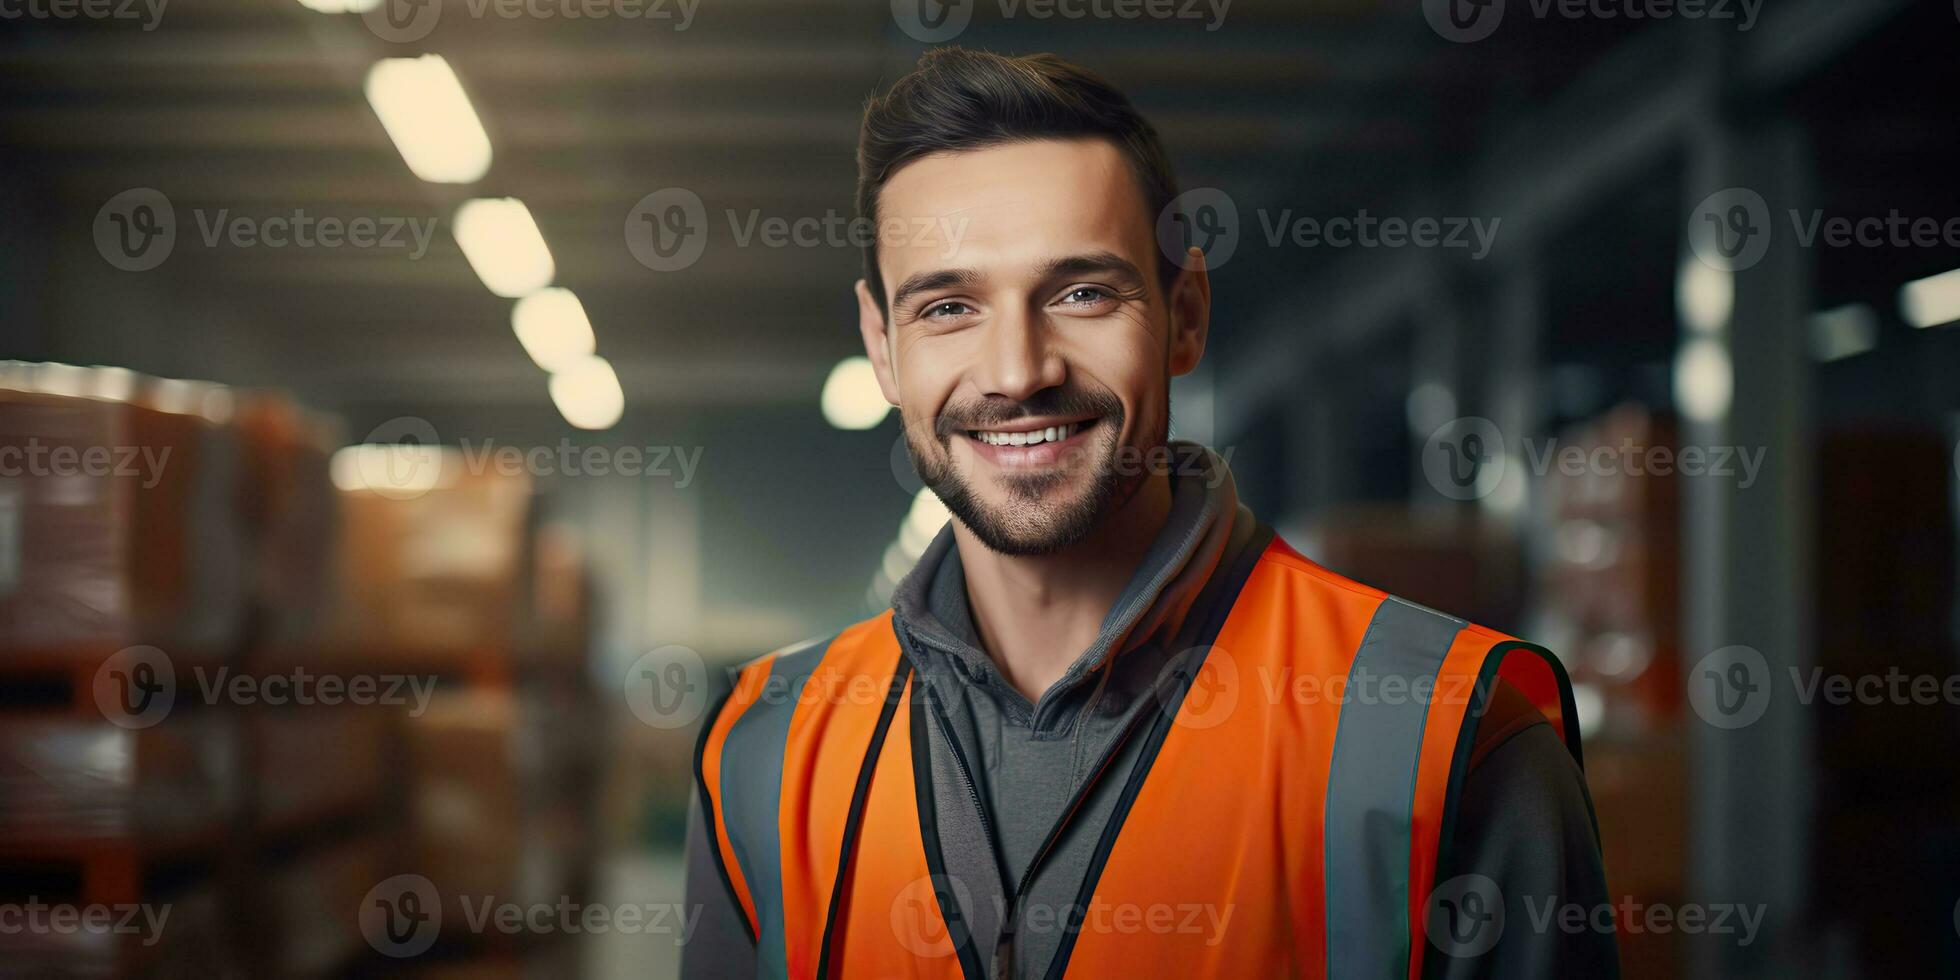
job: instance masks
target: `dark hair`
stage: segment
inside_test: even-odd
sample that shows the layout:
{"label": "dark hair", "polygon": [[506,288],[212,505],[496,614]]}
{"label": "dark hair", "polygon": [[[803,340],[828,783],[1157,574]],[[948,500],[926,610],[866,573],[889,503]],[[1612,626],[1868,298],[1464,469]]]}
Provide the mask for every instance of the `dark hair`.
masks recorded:
{"label": "dark hair", "polygon": [[[885,95],[871,97],[864,111],[858,148],[857,211],[875,229],[878,194],[891,175],[907,163],[934,152],[978,149],[1016,141],[1058,138],[1104,138],[1112,141],[1130,162],[1154,229],[1156,218],[1178,196],[1174,172],[1156,132],[1116,87],[1092,72],[1047,53],[1014,57],[948,46],[927,50],[912,72],[899,79]],[[864,248],[865,278],[881,310],[886,302],[877,262],[875,234]],[[1181,267],[1167,255],[1160,255],[1159,274],[1166,289]]]}

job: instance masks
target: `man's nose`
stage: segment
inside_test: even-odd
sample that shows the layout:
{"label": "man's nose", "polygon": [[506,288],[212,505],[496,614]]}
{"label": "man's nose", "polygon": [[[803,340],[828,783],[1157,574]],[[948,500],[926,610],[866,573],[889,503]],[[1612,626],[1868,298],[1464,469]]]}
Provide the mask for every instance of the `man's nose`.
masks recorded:
{"label": "man's nose", "polygon": [[1064,362],[1052,351],[1046,329],[1041,319],[1023,312],[995,317],[988,325],[984,351],[974,379],[984,394],[1021,401],[1046,388],[1060,385],[1065,379]]}

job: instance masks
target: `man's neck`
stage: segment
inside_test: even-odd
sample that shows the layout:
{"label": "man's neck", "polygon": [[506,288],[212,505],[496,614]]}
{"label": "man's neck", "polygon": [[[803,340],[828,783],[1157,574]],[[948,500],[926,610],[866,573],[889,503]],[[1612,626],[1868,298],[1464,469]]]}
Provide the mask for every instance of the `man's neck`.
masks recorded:
{"label": "man's neck", "polygon": [[1167,520],[1172,504],[1168,477],[1152,475],[1128,501],[1082,540],[1055,555],[1005,556],[989,549],[957,522],[953,525],[974,624],[982,644],[1010,684],[1035,702],[1094,641],[1108,613]]}

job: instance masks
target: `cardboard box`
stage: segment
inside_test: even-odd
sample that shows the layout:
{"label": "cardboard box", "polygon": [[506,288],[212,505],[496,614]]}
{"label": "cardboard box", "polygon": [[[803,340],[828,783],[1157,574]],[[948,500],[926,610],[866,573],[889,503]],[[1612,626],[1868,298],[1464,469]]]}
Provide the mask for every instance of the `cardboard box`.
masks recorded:
{"label": "cardboard box", "polygon": [[258,789],[258,822],[275,832],[300,830],[323,819],[372,811],[381,806],[389,778],[400,774],[388,761],[399,758],[394,739],[398,710],[387,706],[327,706],[313,705],[254,710],[247,719]]}
{"label": "cardboard box", "polygon": [[[72,916],[86,927],[70,931],[24,929],[0,931],[0,973],[49,980],[109,980],[116,977],[144,980],[196,980],[242,976],[240,959],[229,932],[219,883],[207,879],[141,904],[133,914],[109,908],[109,918],[84,919],[86,909],[78,907],[61,914]],[[55,900],[50,905],[73,904]]]}
{"label": "cardboard box", "polygon": [[551,903],[570,893],[591,857],[591,834],[577,790],[558,779],[563,760],[539,749],[549,741],[538,733],[563,721],[528,712],[521,699],[508,689],[439,693],[425,714],[407,721],[412,866],[432,880],[445,900],[445,915],[462,915],[460,901],[491,896],[500,902]]}
{"label": "cardboard box", "polygon": [[341,605],[331,656],[341,659],[462,667],[476,656],[508,658],[514,641],[523,532],[532,494],[528,478],[470,472],[459,452],[447,449],[414,466],[431,466],[426,486],[340,490],[341,535],[338,557]]}
{"label": "cardboard box", "polygon": [[0,840],[36,853],[62,844],[107,841],[174,846],[194,841],[213,847],[221,843],[240,798],[236,718],[220,711],[182,711],[149,728],[126,729],[105,721],[38,714],[0,717]]}
{"label": "cardboard box", "polygon": [[259,646],[276,656],[289,659],[317,647],[331,609],[335,582],[332,575],[339,500],[329,476],[329,461],[339,438],[337,426],[280,396],[254,393],[241,397],[236,419],[243,446],[243,469],[237,504],[249,538],[252,596],[261,612]]}
{"label": "cardboard box", "polygon": [[208,658],[228,652],[244,620],[243,542],[233,505],[238,476],[235,432],[198,415],[166,411],[133,403],[0,389],[0,574],[0,647],[41,656],[100,656],[139,642],[159,646],[175,657]]}

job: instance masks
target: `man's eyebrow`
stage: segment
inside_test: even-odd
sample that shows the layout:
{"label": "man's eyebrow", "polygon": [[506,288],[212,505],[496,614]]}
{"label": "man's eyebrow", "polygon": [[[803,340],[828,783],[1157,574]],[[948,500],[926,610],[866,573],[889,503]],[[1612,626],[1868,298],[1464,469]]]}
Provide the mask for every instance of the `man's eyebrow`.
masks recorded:
{"label": "man's eyebrow", "polygon": [[927,291],[956,286],[967,286],[979,281],[980,277],[976,271],[969,269],[945,269],[917,273],[906,278],[897,286],[890,304],[897,306],[913,295]]}
{"label": "man's eyebrow", "polygon": [[1118,254],[1107,250],[1054,259],[1044,263],[1041,268],[1042,277],[1049,278],[1099,273],[1111,273],[1139,283],[1143,282],[1143,275],[1136,265]]}

